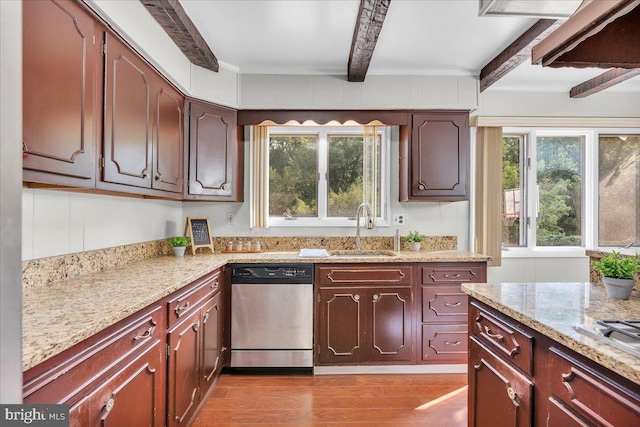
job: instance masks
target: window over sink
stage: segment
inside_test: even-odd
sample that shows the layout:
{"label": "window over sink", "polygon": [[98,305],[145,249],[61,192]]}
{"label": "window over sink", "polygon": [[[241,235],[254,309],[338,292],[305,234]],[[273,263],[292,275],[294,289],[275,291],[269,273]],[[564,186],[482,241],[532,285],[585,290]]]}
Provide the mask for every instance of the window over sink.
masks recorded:
{"label": "window over sink", "polygon": [[375,215],[377,225],[388,225],[389,185],[389,131],[386,127],[336,126],[270,126],[269,131],[268,170],[269,226],[354,226],[357,207],[367,201]]}

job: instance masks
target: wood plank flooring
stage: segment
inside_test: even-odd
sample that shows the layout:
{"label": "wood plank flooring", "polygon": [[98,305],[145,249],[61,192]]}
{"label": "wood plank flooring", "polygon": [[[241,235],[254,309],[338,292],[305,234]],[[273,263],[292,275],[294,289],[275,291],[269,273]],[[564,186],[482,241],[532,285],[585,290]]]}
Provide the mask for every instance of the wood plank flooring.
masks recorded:
{"label": "wood plank flooring", "polygon": [[381,375],[253,375],[223,374],[203,409],[194,422],[193,427],[267,426],[328,427],[346,426],[351,427],[397,427],[408,426],[467,427],[467,374]]}

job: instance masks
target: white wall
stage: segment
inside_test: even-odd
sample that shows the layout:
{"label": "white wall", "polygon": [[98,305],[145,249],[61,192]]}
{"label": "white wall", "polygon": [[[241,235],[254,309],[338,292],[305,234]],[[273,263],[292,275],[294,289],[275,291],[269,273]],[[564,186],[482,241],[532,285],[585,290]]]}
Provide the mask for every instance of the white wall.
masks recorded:
{"label": "white wall", "polygon": [[22,259],[27,260],[161,239],[183,234],[182,202],[69,192],[52,190],[30,189],[25,188],[22,192]]}
{"label": "white wall", "polygon": [[21,51],[22,39],[22,13],[21,3],[16,1],[0,1],[0,190],[0,225],[1,229],[0,250],[0,404],[15,404],[22,403],[21,300],[22,290],[20,260],[21,240],[20,199],[20,189],[22,177],[22,153],[20,141],[22,140],[22,59]]}
{"label": "white wall", "polygon": [[405,109],[473,109],[477,107],[479,88],[477,79],[473,77],[445,76],[384,76],[370,75],[361,83],[348,82],[345,76],[315,75],[286,75],[240,74],[240,106],[244,109]]}

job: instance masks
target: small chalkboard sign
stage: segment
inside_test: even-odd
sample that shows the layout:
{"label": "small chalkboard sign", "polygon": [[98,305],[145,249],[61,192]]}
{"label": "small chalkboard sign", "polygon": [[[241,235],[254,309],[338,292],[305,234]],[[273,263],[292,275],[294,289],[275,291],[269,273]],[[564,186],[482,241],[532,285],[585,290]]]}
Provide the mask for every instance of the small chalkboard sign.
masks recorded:
{"label": "small chalkboard sign", "polygon": [[207,217],[187,217],[184,235],[191,238],[191,246],[192,254],[195,255],[197,249],[202,247],[204,248],[209,247],[214,254],[213,244],[210,229],[209,220]]}

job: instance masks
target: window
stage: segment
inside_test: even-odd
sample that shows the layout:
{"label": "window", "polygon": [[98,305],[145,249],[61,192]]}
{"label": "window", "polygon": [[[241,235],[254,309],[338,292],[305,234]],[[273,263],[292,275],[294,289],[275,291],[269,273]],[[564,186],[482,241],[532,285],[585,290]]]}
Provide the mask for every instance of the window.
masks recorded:
{"label": "window", "polygon": [[623,132],[602,132],[588,129],[567,130],[503,129],[502,192],[503,207],[502,218],[502,248],[547,249],[562,247],[573,247],[622,246],[640,240],[640,135],[630,135]]}
{"label": "window", "polygon": [[640,135],[600,135],[598,141],[598,246],[616,246],[627,245],[633,242],[640,245]]}
{"label": "window", "polygon": [[388,202],[388,133],[385,128],[377,128],[376,135],[365,139],[363,127],[342,126],[338,127],[271,127],[269,142],[269,225],[317,225],[352,226],[357,208],[363,201],[367,201],[376,213],[378,225],[385,225]]}

